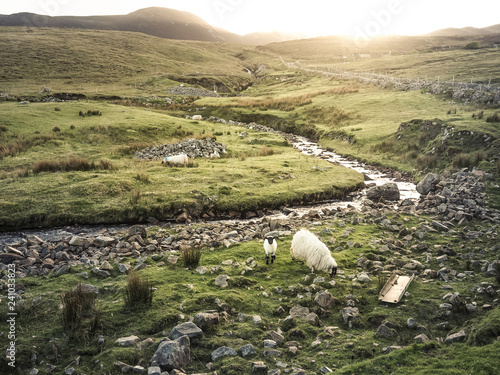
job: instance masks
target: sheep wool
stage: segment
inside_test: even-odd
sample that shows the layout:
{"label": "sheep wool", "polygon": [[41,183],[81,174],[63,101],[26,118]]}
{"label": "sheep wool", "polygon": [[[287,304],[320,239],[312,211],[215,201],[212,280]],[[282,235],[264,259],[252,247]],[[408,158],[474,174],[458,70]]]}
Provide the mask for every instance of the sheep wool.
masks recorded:
{"label": "sheep wool", "polygon": [[269,258],[271,255],[271,263],[274,263],[275,257],[276,259],[277,242],[275,238],[271,236],[269,236],[265,238],[264,243],[264,248],[266,255],[266,264],[269,264]]}
{"label": "sheep wool", "polygon": [[188,163],[188,159],[187,155],[181,154],[172,156],[168,157],[165,157],[161,164],[166,163],[178,165],[185,165]]}
{"label": "sheep wool", "polygon": [[313,274],[315,269],[321,271],[330,273],[331,277],[334,277],[337,271],[337,264],[326,245],[316,236],[307,229],[302,229],[293,236],[290,252],[292,256],[292,260],[296,258],[305,262],[308,267],[310,267]]}

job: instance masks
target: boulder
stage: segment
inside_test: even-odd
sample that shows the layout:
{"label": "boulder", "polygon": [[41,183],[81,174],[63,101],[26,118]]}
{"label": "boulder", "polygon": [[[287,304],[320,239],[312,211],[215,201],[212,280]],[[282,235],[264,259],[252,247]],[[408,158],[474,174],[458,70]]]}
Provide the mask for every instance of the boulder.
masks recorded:
{"label": "boulder", "polygon": [[426,195],[430,192],[434,190],[436,184],[440,182],[440,176],[436,174],[430,173],[425,176],[423,180],[421,180],[416,186],[416,191],[422,195]]}
{"label": "boulder", "polygon": [[175,369],[179,369],[184,367],[190,362],[190,341],[188,336],[182,336],[174,340],[169,340],[166,338],[161,341],[151,360],[151,363],[156,362],[156,364],[166,371],[171,371]]}
{"label": "boulder", "polygon": [[392,201],[398,201],[400,198],[400,194],[399,189],[396,183],[388,183],[383,185],[375,186],[367,190],[366,195],[367,199],[375,202],[381,199]]}

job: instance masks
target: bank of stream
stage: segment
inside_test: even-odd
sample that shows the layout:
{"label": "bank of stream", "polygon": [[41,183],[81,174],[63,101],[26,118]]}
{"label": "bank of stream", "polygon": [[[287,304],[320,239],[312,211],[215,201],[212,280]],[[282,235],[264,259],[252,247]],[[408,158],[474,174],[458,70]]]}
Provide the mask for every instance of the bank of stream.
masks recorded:
{"label": "bank of stream", "polygon": [[[401,200],[408,199],[414,201],[418,200],[419,196],[414,184],[403,179],[398,173],[383,171],[376,167],[370,166],[355,160],[345,158],[331,151],[323,149],[316,143],[299,136],[281,132],[265,126],[252,123],[248,124],[228,121],[232,125],[276,133],[288,140],[299,152],[322,159],[341,166],[355,170],[365,176],[366,188],[351,193],[342,199],[324,201],[306,205],[289,207],[284,211],[277,209],[270,209],[266,211],[265,218],[269,220],[276,218],[281,218],[292,212],[299,216],[305,215],[309,210],[335,210],[349,207],[359,208],[366,194],[366,189],[371,186],[387,184],[391,182],[396,183],[400,191]],[[117,233],[131,227],[131,223],[121,225],[75,226],[67,226],[58,228],[28,229],[21,231],[0,233],[0,245],[7,245],[30,236],[37,236],[43,240],[58,241],[69,236],[79,235],[94,236],[104,233]],[[216,221],[223,225],[226,220],[228,224],[234,223],[234,217],[223,221],[219,217]],[[216,121],[225,122],[225,120],[212,118],[209,121]],[[161,224],[154,222],[149,226]],[[240,223],[246,219],[238,219]],[[182,226],[184,223],[174,225]],[[204,219],[196,219],[202,221]]]}

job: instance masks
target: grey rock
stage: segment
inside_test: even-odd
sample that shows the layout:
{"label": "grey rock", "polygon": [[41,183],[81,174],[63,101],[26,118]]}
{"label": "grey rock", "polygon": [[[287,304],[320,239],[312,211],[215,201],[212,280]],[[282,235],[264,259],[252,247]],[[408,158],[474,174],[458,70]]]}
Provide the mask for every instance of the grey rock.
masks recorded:
{"label": "grey rock", "polygon": [[215,280],[215,285],[219,286],[222,288],[226,288],[228,285],[228,281],[230,278],[229,276],[225,275],[219,275]]}
{"label": "grey rock", "polygon": [[320,305],[319,306],[327,309],[332,307],[335,303],[336,301],[334,297],[327,291],[322,291],[317,293],[314,300],[316,304]]}
{"label": "grey rock", "polygon": [[165,370],[170,371],[174,369],[179,369],[184,367],[190,362],[190,341],[188,336],[182,336],[174,340],[163,339],[160,343],[151,360],[151,363],[156,362],[158,366]]}
{"label": "grey rock", "polygon": [[205,329],[218,324],[220,319],[219,314],[218,312],[202,312],[204,313],[199,313],[195,315],[193,320],[194,324],[200,328],[201,330],[205,330]]}
{"label": "grey rock", "polygon": [[397,335],[396,331],[388,327],[384,324],[381,324],[378,328],[376,334],[378,336],[379,336],[387,338],[398,336]]}
{"label": "grey rock", "polygon": [[203,332],[195,323],[191,322],[186,322],[178,325],[173,328],[169,334],[170,339],[177,339],[183,336],[188,336],[190,340],[191,339],[196,338],[203,336]]}
{"label": "grey rock", "polygon": [[441,180],[437,174],[430,173],[425,176],[423,180],[421,180],[416,186],[416,191],[422,195],[426,195],[434,189],[436,184]]}
{"label": "grey rock", "polygon": [[241,356],[245,357],[256,354],[255,348],[254,348],[252,344],[247,344],[238,349],[238,351],[241,355]]}
{"label": "grey rock", "polygon": [[222,357],[229,356],[237,356],[237,352],[233,349],[228,347],[222,346],[224,347],[220,347],[211,353],[211,355],[212,361],[216,361],[218,359]]}
{"label": "grey rock", "polygon": [[420,334],[415,337],[414,338],[415,341],[420,343],[424,343],[428,341],[429,341],[429,339],[426,335],[422,333],[423,334]]}
{"label": "grey rock", "polygon": [[460,342],[465,340],[466,336],[466,334],[464,330],[462,330],[458,332],[447,336],[445,340],[446,343]]}
{"label": "grey rock", "polygon": [[341,310],[341,314],[344,321],[346,325],[350,328],[359,321],[360,317],[358,308],[349,306]]}
{"label": "grey rock", "polygon": [[118,338],[115,342],[116,345],[124,347],[131,347],[133,346],[140,341],[139,337],[133,335],[126,337]]}
{"label": "grey rock", "polygon": [[372,187],[367,190],[366,195],[367,199],[375,202],[381,199],[392,201],[396,201],[400,199],[400,193],[397,184],[393,183],[388,183],[386,184]]}

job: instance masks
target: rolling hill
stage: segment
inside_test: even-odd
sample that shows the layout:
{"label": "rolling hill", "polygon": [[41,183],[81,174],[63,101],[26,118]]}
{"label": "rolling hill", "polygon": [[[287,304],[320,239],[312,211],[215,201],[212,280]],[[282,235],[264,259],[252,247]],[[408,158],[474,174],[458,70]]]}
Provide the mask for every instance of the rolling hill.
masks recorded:
{"label": "rolling hill", "polygon": [[480,28],[471,27],[457,28],[446,28],[434,31],[426,35],[433,36],[475,36],[488,35],[500,33],[500,24],[496,24],[488,27]]}
{"label": "rolling hill", "polygon": [[275,32],[263,33],[253,33],[243,36],[212,26],[201,18],[191,13],[162,7],[149,7],[124,15],[94,16],[58,16],[54,17],[30,13],[18,13],[10,15],[0,15],[0,26],[48,27],[55,28],[110,30],[139,32],[150,35],[169,39],[235,43],[240,44],[258,45],[293,39],[297,36]]}
{"label": "rolling hill", "polygon": [[214,28],[202,19],[190,13],[161,7],[151,7],[136,11],[126,15],[96,16],[60,16],[54,17],[28,13],[21,13],[0,16],[0,26],[49,27],[128,31],[139,32],[164,38],[202,41],[240,43],[242,37],[222,29]]}

